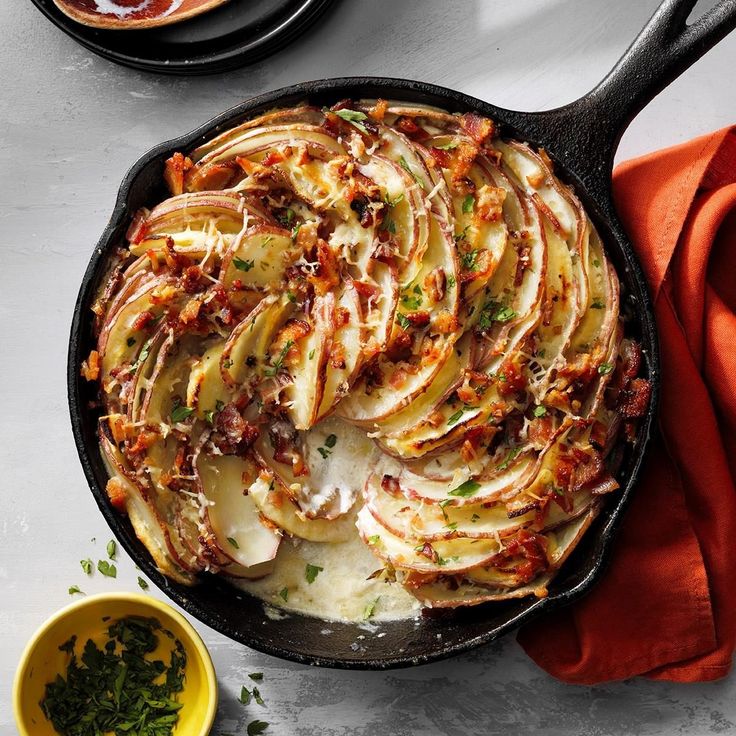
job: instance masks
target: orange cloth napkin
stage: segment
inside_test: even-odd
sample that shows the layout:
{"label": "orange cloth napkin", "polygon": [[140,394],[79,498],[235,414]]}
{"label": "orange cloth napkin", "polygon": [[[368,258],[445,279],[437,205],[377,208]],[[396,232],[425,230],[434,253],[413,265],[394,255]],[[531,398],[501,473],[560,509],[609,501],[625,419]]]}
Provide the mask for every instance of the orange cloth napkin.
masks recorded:
{"label": "orange cloth napkin", "polygon": [[662,391],[658,432],[614,546],[611,564],[598,585],[583,599],[521,629],[517,638],[532,659],[554,676],[569,683],[590,684],[642,675],[656,679],[688,682],[718,679],[729,672],[736,639],[736,133],[735,126],[623,164],[614,172],[614,195],[618,211],[643,265],[654,301],[662,354]]}

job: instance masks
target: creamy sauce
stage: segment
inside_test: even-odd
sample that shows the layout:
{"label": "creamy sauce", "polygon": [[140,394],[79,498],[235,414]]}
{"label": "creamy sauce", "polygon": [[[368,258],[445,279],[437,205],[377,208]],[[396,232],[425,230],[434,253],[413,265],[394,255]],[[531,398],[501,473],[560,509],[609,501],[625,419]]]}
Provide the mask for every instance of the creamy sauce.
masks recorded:
{"label": "creamy sauce", "polygon": [[[320,543],[284,537],[278,551],[273,572],[262,579],[236,581],[238,586],[273,606],[326,619],[350,621],[377,621],[406,618],[418,615],[420,607],[418,601],[399,584],[385,581],[381,578],[367,579],[383,566],[361,540],[356,529],[353,537],[346,542]],[[361,430],[337,418],[329,417],[304,433],[306,457],[312,471],[308,481],[302,484],[302,494],[307,492],[314,498],[310,507],[319,508],[327,498],[344,512],[354,513],[363,483],[382,454]],[[307,564],[323,568],[311,584],[306,577]],[[325,443],[331,434],[337,439],[331,449]],[[317,449],[322,447],[325,457]]]}
{"label": "creamy sauce", "polygon": [[[274,572],[259,580],[236,581],[236,585],[277,608],[289,610],[325,619],[358,622],[402,619],[417,616],[420,610],[419,602],[400,585],[377,579],[366,579],[382,565],[360,539],[356,531],[355,537],[347,542],[335,543],[315,543],[289,538],[283,540],[278,552]],[[306,578],[307,563],[323,568],[310,585]],[[286,602],[280,593],[288,590]]]}

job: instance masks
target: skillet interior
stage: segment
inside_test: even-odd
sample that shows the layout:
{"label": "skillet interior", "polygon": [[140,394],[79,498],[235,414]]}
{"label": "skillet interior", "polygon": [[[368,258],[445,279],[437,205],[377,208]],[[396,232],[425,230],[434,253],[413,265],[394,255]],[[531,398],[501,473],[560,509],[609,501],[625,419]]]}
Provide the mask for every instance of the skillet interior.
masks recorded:
{"label": "skillet interior", "polygon": [[68,362],[68,388],[72,426],[80,458],[93,494],[111,529],[132,558],[166,594],[196,618],[229,637],[262,652],[303,663],[353,669],[385,669],[419,664],[441,659],[491,641],[548,610],[570,602],[588,590],[602,572],[617,525],[635,483],[653,423],[659,384],[657,343],[652,309],[640,268],[613,211],[608,183],[601,183],[584,192],[582,182],[591,178],[583,160],[576,173],[557,165],[557,174],[575,189],[595,223],[618,272],[622,286],[622,308],[629,317],[628,333],[641,341],[644,352],[644,372],[654,386],[649,414],[640,422],[637,445],[627,450],[618,476],[622,489],[610,498],[603,511],[551,585],[548,598],[502,602],[410,620],[364,625],[330,622],[293,613],[269,615],[263,603],[212,575],[192,589],[172,582],[157,572],[144,546],[137,539],[129,522],[112,509],[104,490],[107,477],[95,435],[98,411],[88,408],[96,389],[79,376],[79,365],[94,346],[90,305],[107,272],[108,257],[122,241],[131,215],[141,206],[150,206],[166,196],[162,180],[163,162],[176,150],[189,150],[217,132],[275,106],[288,106],[305,99],[317,105],[332,104],[343,98],[380,97],[434,105],[453,111],[476,111],[502,124],[502,133],[547,148],[555,159],[555,140],[544,136],[544,113],[528,115],[530,136],[524,130],[525,114],[505,111],[471,97],[440,87],[411,81],[357,77],[308,83],[275,91],[250,100],[226,112],[191,133],[158,146],[139,159],[123,180],[113,215],[98,244],[83,279],[72,324]]}

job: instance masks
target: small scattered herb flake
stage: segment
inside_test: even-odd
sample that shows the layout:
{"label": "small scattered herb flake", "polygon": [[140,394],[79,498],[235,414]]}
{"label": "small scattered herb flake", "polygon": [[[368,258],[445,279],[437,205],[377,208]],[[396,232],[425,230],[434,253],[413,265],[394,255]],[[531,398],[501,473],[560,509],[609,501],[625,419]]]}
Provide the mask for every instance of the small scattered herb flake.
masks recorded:
{"label": "small scattered herb flake", "polygon": [[474,198],[472,194],[468,194],[464,199],[462,205],[462,212],[467,214],[472,212],[474,208]]}
{"label": "small scattered herb flake", "polygon": [[481,484],[476,481],[469,479],[452,490],[448,492],[448,495],[453,496],[466,498],[474,495],[480,488]]}
{"label": "small scattered herb flake", "polygon": [[80,594],[84,594],[84,593],[77,585],[73,585],[68,588],[68,593],[69,595]]}
{"label": "small scattered herb flake", "polygon": [[540,406],[536,406],[533,412],[534,417],[538,418],[543,417],[547,414],[547,410],[545,406],[539,405]]}
{"label": "small scattered herb flake", "polygon": [[249,673],[249,675],[248,675],[251,680],[259,682],[262,681],[264,676],[262,672],[256,672],[254,673]]}
{"label": "small scattered herb flake", "polygon": [[138,576],[137,580],[139,587],[143,590],[148,590],[149,586],[148,582],[144,579],[142,577]]}
{"label": "small scattered herb flake", "polygon": [[270,725],[266,722],[258,720],[255,720],[250,722],[247,726],[247,736],[259,736],[267,730]]}
{"label": "small scattered herb flake", "polygon": [[311,584],[314,582],[318,575],[325,568],[307,563],[305,570],[305,577],[308,583]]}
{"label": "small scattered herb flake", "polygon": [[241,259],[237,257],[233,257],[233,265],[239,270],[246,272],[250,271],[255,265],[254,259],[246,260]]}
{"label": "small scattered herb flake", "polygon": [[284,602],[287,602],[288,600],[289,591],[287,587],[285,587],[280,590],[278,595],[282,598]]}
{"label": "small scattered herb flake", "polygon": [[100,573],[105,576],[115,578],[117,577],[117,570],[115,565],[111,563],[106,560],[99,560],[97,564],[97,568]]}
{"label": "small scattered herb flake", "polygon": [[336,444],[337,440],[337,436],[335,434],[331,434],[326,437],[324,444],[329,448],[334,448]]}
{"label": "small scattered herb flake", "polygon": [[239,546],[238,541],[231,537],[227,537],[227,540],[230,545],[236,549],[239,549]]}
{"label": "small scattered herb flake", "polygon": [[251,698],[251,694],[250,690],[246,687],[242,685],[239,699],[240,703],[244,705],[250,704]]}
{"label": "small scattered herb flake", "polygon": [[404,314],[397,312],[396,317],[396,321],[402,329],[406,330],[410,327],[411,323],[408,318]]}
{"label": "small scattered herb flake", "polygon": [[172,410],[171,414],[171,418],[172,422],[177,423],[181,422],[185,420],[193,414],[194,410],[192,407],[188,407],[182,404],[177,404]]}
{"label": "small scattered herb flake", "polygon": [[106,550],[107,554],[110,559],[115,559],[117,549],[116,547],[116,543],[114,540],[110,540],[106,546]]}
{"label": "small scattered herb flake", "polygon": [[610,373],[614,370],[614,366],[609,363],[602,363],[598,368],[598,373],[602,375],[606,375]]}
{"label": "small scattered herb flake", "polygon": [[80,564],[83,570],[86,575],[91,575],[94,567],[92,560],[88,558],[84,560],[80,560]]}

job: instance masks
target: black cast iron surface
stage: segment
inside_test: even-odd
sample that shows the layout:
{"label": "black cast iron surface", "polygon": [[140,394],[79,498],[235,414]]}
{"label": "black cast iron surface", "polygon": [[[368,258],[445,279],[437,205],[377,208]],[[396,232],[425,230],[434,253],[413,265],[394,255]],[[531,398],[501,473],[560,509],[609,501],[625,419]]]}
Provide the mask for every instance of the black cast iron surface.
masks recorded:
{"label": "black cast iron surface", "polygon": [[196,75],[222,72],[257,61],[283,48],[305,32],[336,0],[235,0],[189,20],[167,26],[140,30],[107,30],[88,27],[73,20],[60,11],[52,0],[32,0],[39,10],[60,29],[92,52],[119,64],[148,71],[167,74]]}
{"label": "black cast iron surface", "polygon": [[[162,590],[192,615],[228,637],[269,654],[308,664],[357,669],[383,669],[421,664],[456,654],[493,640],[549,610],[572,601],[590,589],[603,570],[618,525],[640,471],[645,450],[654,425],[659,387],[659,358],[653,310],[641,269],[616,215],[611,196],[611,169],[615,148],[626,125],[643,105],[736,25],[736,0],[723,0],[695,25],[685,27],[685,19],[696,0],[666,0],[611,74],[593,92],[565,107],[542,113],[522,113],[501,109],[456,91],[420,82],[367,77],[315,81],[279,90],[246,101],[186,135],[156,147],[134,164],[122,183],[113,215],[95,250],[83,280],[72,324],[68,368],[68,389],[73,430],[83,468],[100,509],[127,552]],[[104,491],[107,475],[101,458],[96,435],[97,411],[89,408],[96,389],[79,377],[79,365],[94,345],[90,307],[107,271],[109,254],[122,240],[131,215],[141,206],[150,206],[166,196],[162,182],[163,161],[177,150],[189,150],[216,133],[273,107],[291,105],[305,100],[318,105],[331,104],[343,98],[380,97],[434,105],[456,112],[474,110],[501,123],[502,134],[545,147],[555,161],[558,175],[576,190],[599,230],[622,281],[622,309],[627,320],[627,331],[641,341],[644,351],[644,372],[654,387],[651,407],[639,427],[636,444],[626,452],[619,476],[622,490],[615,494],[552,584],[548,598],[502,602],[410,620],[380,623],[377,633],[355,624],[331,622],[292,613],[279,618],[267,616],[262,603],[219,578],[207,575],[197,587],[181,586],[160,575],[126,519],[113,510]]]}

